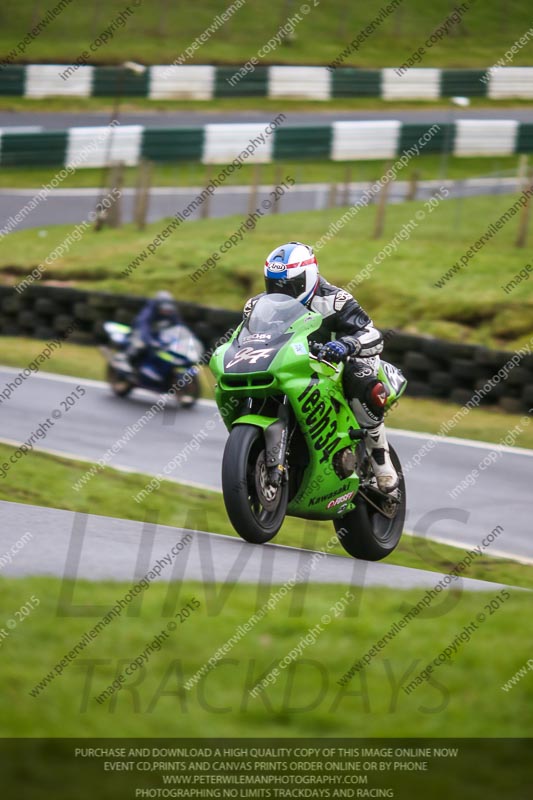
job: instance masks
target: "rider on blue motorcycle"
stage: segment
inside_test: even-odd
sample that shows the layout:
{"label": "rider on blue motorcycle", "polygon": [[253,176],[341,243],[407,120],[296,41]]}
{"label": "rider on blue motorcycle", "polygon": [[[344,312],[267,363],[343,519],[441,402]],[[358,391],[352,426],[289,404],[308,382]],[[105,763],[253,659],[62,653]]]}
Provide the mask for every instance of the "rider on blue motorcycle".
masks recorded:
{"label": "rider on blue motorcycle", "polygon": [[[384,422],[384,408],[387,398],[387,390],[377,376],[380,361],[379,356],[383,349],[383,337],[373,324],[371,319],[349,293],[327,282],[319,273],[318,264],[312,247],[298,242],[290,242],[274,249],[267,257],[264,269],[266,293],[282,293],[293,297],[307,307],[321,314],[325,318],[316,338],[324,343],[318,356],[332,362],[345,362],[344,381],[344,390],[359,425],[367,431],[366,444],[379,489],[385,492],[393,492],[398,486],[398,476],[390,457]],[[256,301],[261,295],[249,299],[244,309],[245,318],[249,315]]]}
{"label": "rider on blue motorcycle", "polygon": [[127,356],[132,367],[137,368],[162,329],[181,324],[181,320],[175,300],[169,292],[163,290],[158,292],[144,306],[133,322],[131,341],[127,351]]}

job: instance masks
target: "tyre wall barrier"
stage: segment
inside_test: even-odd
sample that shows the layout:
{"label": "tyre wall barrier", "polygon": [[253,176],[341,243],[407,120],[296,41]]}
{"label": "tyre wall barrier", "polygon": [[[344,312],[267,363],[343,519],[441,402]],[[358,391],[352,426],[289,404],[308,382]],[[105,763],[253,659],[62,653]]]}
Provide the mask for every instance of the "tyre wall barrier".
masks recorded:
{"label": "tyre wall barrier", "polygon": [[[533,407],[533,354],[519,351],[520,359],[512,352],[492,350],[481,346],[450,342],[429,337],[384,330],[385,344],[383,358],[400,367],[409,381],[407,395],[443,399],[463,406],[479,391],[481,406],[493,405],[510,412],[523,413]],[[130,324],[146,299],[138,296],[114,294],[48,286],[33,286],[19,294],[11,287],[0,287],[0,334],[6,336],[24,336],[46,340],[61,337],[75,325],[75,330],[67,335],[68,341],[90,345],[104,341],[102,324],[109,320]],[[187,302],[177,302],[184,321],[192,329],[208,350],[215,346],[227,332],[240,322],[241,314],[236,311],[206,307]]]}

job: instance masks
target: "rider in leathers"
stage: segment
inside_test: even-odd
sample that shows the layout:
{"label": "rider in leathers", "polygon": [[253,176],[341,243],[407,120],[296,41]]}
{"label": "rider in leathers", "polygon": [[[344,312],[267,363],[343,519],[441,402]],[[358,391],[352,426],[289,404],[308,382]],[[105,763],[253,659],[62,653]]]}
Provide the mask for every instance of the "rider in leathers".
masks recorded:
{"label": "rider in leathers", "polygon": [[[332,362],[345,361],[344,390],[360,426],[367,431],[366,444],[379,488],[385,492],[391,492],[398,487],[398,476],[390,457],[384,422],[384,406],[387,399],[386,388],[377,376],[380,361],[379,356],[383,349],[383,337],[373,324],[371,319],[357,302],[348,292],[331,284],[319,275],[317,262],[311,247],[298,242],[290,242],[275,249],[268,256],[264,267],[266,291],[288,294],[323,316],[323,324],[313,338],[324,343],[319,355]],[[249,299],[244,309],[245,318],[249,315],[254,304],[261,295]]]}

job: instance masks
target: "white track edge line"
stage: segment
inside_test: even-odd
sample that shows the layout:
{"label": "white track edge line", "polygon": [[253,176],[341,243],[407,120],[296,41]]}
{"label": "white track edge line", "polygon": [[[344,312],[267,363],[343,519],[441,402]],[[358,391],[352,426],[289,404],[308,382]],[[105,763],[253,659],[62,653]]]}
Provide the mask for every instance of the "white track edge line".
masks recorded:
{"label": "white track edge line", "polygon": [[[440,544],[447,545],[468,551],[475,546],[475,544],[456,539],[447,539],[441,536],[435,535],[427,535],[421,536],[421,534],[415,531],[405,530],[403,535],[421,538],[425,538]],[[500,550],[491,550],[482,553],[482,555],[497,558],[503,558],[507,560],[512,560],[528,566],[533,565],[533,558],[522,555],[507,553]]]}

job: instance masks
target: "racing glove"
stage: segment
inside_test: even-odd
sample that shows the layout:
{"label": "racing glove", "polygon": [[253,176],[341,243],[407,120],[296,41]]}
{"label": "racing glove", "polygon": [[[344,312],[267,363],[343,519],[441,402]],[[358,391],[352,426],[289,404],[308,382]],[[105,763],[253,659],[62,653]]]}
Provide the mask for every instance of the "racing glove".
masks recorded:
{"label": "racing glove", "polygon": [[346,342],[341,339],[337,340],[331,341],[323,345],[318,355],[319,359],[337,363],[346,360],[350,355],[354,355],[357,348],[352,342]]}

